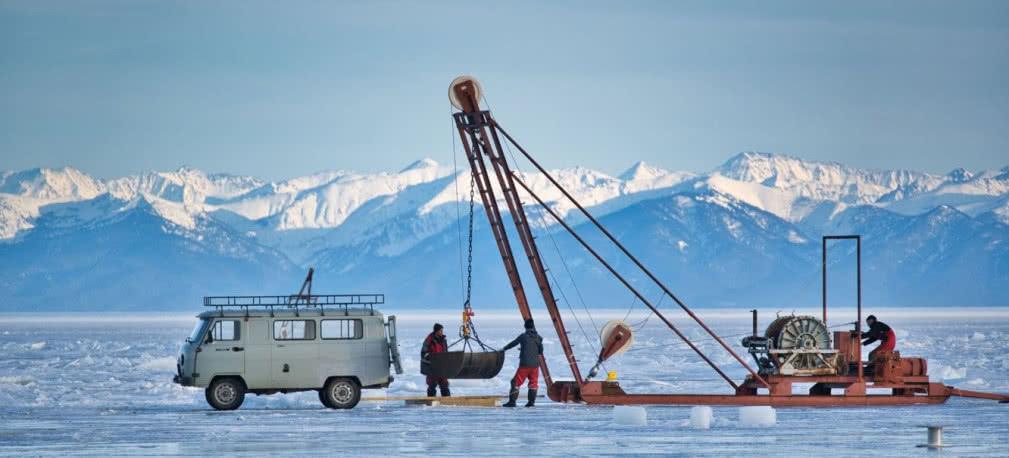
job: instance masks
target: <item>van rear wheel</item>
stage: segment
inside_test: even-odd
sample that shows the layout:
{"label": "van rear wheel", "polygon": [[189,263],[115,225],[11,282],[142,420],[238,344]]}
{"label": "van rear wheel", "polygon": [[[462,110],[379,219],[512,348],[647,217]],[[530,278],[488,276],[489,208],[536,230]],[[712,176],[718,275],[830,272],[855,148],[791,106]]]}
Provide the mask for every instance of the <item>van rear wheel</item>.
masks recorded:
{"label": "van rear wheel", "polygon": [[213,407],[218,410],[234,410],[241,406],[244,400],[245,394],[245,389],[240,380],[232,377],[222,377],[214,380],[208,387],[205,392],[207,402]]}
{"label": "van rear wheel", "polygon": [[316,391],[318,391],[320,401],[325,407],[330,408],[335,408],[327,402],[326,391],[325,389],[321,389]]}
{"label": "van rear wheel", "polygon": [[324,402],[328,407],[338,409],[351,409],[357,405],[361,396],[361,388],[353,379],[345,378],[334,378],[329,381],[324,388],[322,395]]}

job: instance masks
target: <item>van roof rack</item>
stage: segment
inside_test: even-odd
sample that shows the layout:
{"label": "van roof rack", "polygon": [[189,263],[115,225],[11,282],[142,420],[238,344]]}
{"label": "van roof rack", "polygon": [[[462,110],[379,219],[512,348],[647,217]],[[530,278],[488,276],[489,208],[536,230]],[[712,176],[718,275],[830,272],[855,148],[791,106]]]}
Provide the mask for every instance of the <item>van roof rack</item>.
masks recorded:
{"label": "van roof rack", "polygon": [[275,307],[284,307],[288,309],[294,309],[295,315],[299,315],[301,309],[310,310],[319,310],[321,315],[325,316],[326,306],[333,306],[348,316],[350,306],[359,305],[369,310],[374,316],[374,304],[384,304],[384,294],[356,294],[334,295],[293,294],[287,295],[231,296],[204,296],[204,306],[213,307],[222,314],[227,309],[243,309],[247,317],[251,307],[260,310],[269,310],[272,318]]}

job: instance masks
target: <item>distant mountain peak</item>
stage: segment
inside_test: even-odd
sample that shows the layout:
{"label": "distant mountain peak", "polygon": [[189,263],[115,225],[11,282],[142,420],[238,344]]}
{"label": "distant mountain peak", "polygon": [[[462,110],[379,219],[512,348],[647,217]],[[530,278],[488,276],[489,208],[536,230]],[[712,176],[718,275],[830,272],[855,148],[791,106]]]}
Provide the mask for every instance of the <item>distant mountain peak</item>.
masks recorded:
{"label": "distant mountain peak", "polygon": [[174,173],[181,176],[206,176],[207,174],[202,170],[198,168],[186,164],[179,167]]}
{"label": "distant mountain peak", "polygon": [[430,158],[424,158],[414,162],[405,168],[401,170],[401,173],[409,171],[414,170],[424,169],[434,167],[438,167],[440,164],[436,161]]}
{"label": "distant mountain peak", "polygon": [[623,181],[631,181],[641,179],[652,179],[669,173],[667,170],[656,167],[649,164],[644,161],[638,161],[617,177]]}
{"label": "distant mountain peak", "polygon": [[974,177],[974,174],[970,172],[963,168],[957,168],[946,174],[950,179],[955,182],[964,182],[968,181]]}
{"label": "distant mountain peak", "polygon": [[944,222],[953,219],[969,219],[969,216],[955,208],[946,204],[941,204],[923,215],[930,221],[935,222]]}
{"label": "distant mountain peak", "polygon": [[736,154],[727,160],[726,163],[745,160],[758,159],[767,159],[777,157],[785,157],[789,158],[791,157],[781,154],[771,153],[767,152],[753,151],[745,151]]}
{"label": "distant mountain peak", "polygon": [[754,151],[743,151],[745,152],[740,152],[726,160],[720,168],[731,168],[735,166],[744,165],[748,163],[761,162],[778,159],[783,160],[802,160],[798,158],[782,154]]}
{"label": "distant mountain peak", "polygon": [[77,169],[66,166],[58,169],[44,168],[35,168],[17,172],[5,173],[0,183],[0,193],[19,195],[34,198],[55,201],[63,201],[84,198],[92,198],[104,192],[103,184]]}
{"label": "distant mountain peak", "polygon": [[742,152],[732,157],[715,171],[726,177],[741,181],[761,183],[771,186],[775,185],[771,181],[779,177],[807,179],[816,178],[815,170],[830,169],[840,170],[845,168],[842,164],[835,162],[812,161],[787,155],[762,152]]}

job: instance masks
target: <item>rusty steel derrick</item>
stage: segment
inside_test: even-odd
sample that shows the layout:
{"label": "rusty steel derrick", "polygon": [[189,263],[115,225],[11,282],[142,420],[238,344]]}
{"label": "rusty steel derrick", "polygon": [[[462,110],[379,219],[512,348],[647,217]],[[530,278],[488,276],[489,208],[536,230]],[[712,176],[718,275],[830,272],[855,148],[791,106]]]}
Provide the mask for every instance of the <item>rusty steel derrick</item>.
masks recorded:
{"label": "rusty steel derrick", "polygon": [[[502,192],[511,211],[523,245],[530,260],[539,258],[532,235],[525,221],[517,193],[502,179],[502,169],[507,170],[507,164],[501,151],[495,150],[488,139],[487,130],[493,128],[489,112],[479,110],[475,87],[472,82],[462,82],[452,88],[461,104],[462,112],[454,115],[456,125],[491,227],[523,319],[532,319],[525,292],[508,238],[487,169],[485,157],[491,161]],[[577,381],[581,382],[580,374],[562,321],[541,263],[534,263],[533,268],[535,277],[550,311],[551,317]],[[541,354],[540,367],[547,385],[552,387],[553,381],[545,360]]]}
{"label": "rusty steel derrick", "polygon": [[[473,77],[461,77],[452,82],[449,93],[452,103],[460,110],[452,115],[522,318],[533,318],[504,224],[494,188],[495,182],[510,213],[521,243],[575,381],[554,381],[541,354],[540,365],[548,390],[548,395],[554,402],[581,402],[595,404],[761,405],[786,407],[883,406],[943,403],[951,396],[975,397],[1009,403],[1009,396],[956,389],[927,379],[925,359],[917,358],[901,358],[898,352],[882,355],[872,376],[866,376],[861,360],[861,346],[847,341],[861,338],[861,238],[856,235],[823,237],[823,325],[826,326],[826,248],[828,240],[855,240],[857,244],[858,321],[854,332],[836,332],[832,354],[843,353],[846,363],[858,366],[853,375],[834,375],[815,372],[810,375],[782,375],[758,373],[679,299],[498,124],[489,111],[480,109],[481,88]],[[590,381],[582,376],[521,200],[517,186],[527,193],[612,274],[733,388],[734,394],[627,394],[615,381]],[[737,384],[583,239],[512,170],[506,158],[499,133],[512,145],[597,228],[650,279],[749,373],[742,383]],[[793,383],[815,383],[807,395],[792,395]],[[600,363],[618,348],[615,342],[608,342],[600,352]],[[891,388],[892,394],[866,394],[867,386],[871,388]],[[754,337],[757,330],[757,317],[754,309],[753,319]],[[831,389],[843,389],[844,395],[831,395]],[[767,389],[767,394],[758,393],[759,389]]]}

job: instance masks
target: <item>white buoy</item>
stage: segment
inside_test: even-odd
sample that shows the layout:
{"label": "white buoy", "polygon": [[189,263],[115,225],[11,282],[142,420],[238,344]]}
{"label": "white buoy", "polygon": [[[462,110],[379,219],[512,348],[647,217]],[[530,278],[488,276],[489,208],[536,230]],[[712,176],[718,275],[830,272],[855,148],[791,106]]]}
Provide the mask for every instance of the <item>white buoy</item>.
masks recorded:
{"label": "white buoy", "polygon": [[942,426],[936,425],[928,425],[928,444],[920,444],[916,447],[939,448],[949,447],[942,442]]}
{"label": "white buoy", "polygon": [[636,406],[618,406],[613,406],[613,422],[618,425],[637,426],[647,426],[647,413],[644,407]]}
{"label": "white buoy", "polygon": [[692,428],[699,429],[709,429],[711,424],[713,414],[712,412],[712,408],[708,406],[696,406],[691,409],[689,424]]}

